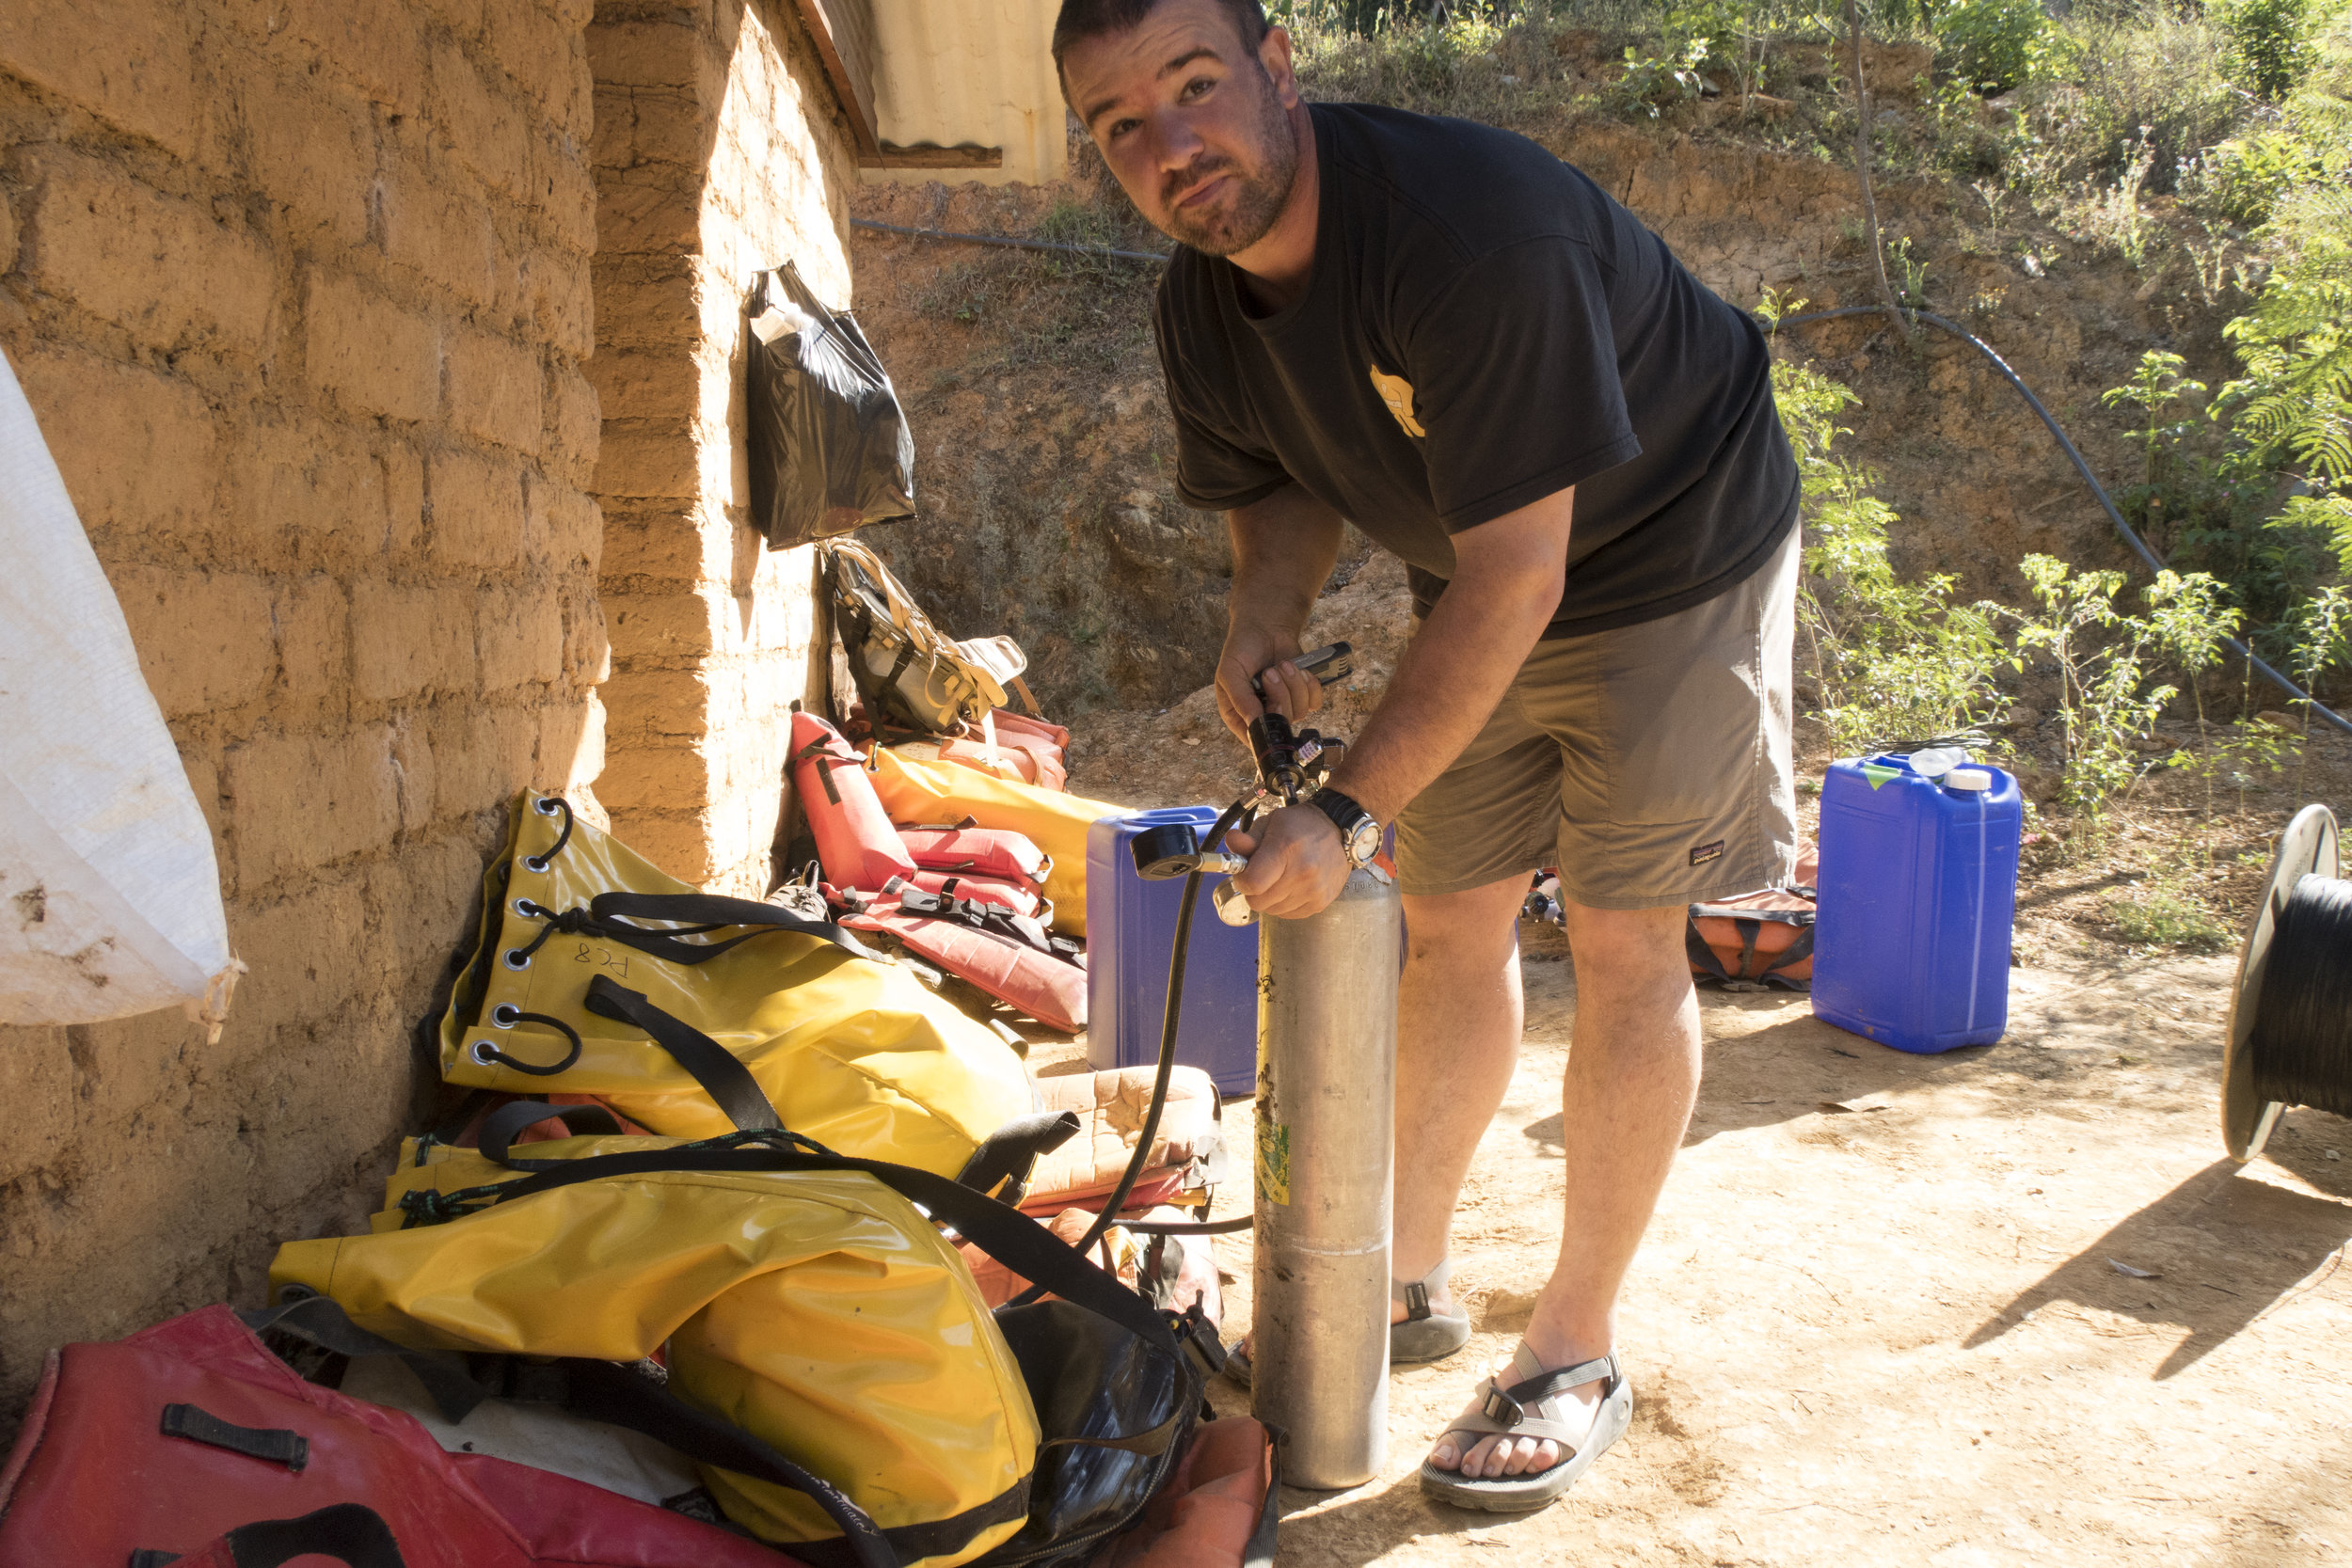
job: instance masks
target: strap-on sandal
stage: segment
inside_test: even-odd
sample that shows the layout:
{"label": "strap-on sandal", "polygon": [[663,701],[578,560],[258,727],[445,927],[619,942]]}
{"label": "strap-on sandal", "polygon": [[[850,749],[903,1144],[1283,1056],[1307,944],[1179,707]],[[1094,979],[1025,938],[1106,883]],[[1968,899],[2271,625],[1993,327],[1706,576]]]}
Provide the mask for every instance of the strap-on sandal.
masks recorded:
{"label": "strap-on sandal", "polygon": [[[1566,1491],[1600,1453],[1621,1437],[1630,1424],[1631,1388],[1613,1350],[1601,1357],[1548,1372],[1521,1339],[1514,1354],[1509,1386],[1493,1377],[1439,1438],[1452,1437],[1463,1457],[1483,1438],[1498,1435],[1552,1440],[1562,1448],[1562,1459],[1547,1469],[1516,1475],[1470,1478],[1424,1461],[1418,1474],[1423,1491],[1435,1499],[1468,1509],[1502,1513],[1530,1511],[1548,1505]],[[1603,1396],[1588,1426],[1576,1418],[1580,1413],[1564,1399],[1566,1390],[1604,1378]]]}
{"label": "strap-on sandal", "polygon": [[[1406,1306],[1406,1319],[1390,1324],[1390,1364],[1415,1365],[1441,1361],[1461,1349],[1470,1337],[1471,1327],[1467,1311],[1445,1313],[1434,1313],[1428,1301],[1433,1292],[1443,1289],[1451,1274],[1451,1259],[1441,1261],[1421,1280],[1409,1282],[1391,1281],[1391,1300]],[[1252,1371],[1246,1341],[1238,1341],[1228,1350],[1225,1374],[1246,1386],[1251,1385]]]}

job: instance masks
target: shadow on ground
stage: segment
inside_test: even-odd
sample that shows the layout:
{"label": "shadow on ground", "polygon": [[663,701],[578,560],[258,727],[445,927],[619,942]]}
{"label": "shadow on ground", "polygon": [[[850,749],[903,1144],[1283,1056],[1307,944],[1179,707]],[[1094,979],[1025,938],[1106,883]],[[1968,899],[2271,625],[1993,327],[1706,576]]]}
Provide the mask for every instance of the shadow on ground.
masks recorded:
{"label": "shadow on ground", "polygon": [[[1970,1350],[1998,1338],[2041,1307],[2057,1300],[2189,1332],[2153,1375],[2159,1381],[2179,1374],[2286,1298],[2312,1288],[2341,1263],[2352,1236],[2352,1205],[2295,1192],[2249,1177],[2236,1163],[2224,1157],[2116,1225],[2083,1250],[2018,1295],[1963,1342]],[[2117,1265],[2145,1271],[2153,1277],[2126,1275]]]}

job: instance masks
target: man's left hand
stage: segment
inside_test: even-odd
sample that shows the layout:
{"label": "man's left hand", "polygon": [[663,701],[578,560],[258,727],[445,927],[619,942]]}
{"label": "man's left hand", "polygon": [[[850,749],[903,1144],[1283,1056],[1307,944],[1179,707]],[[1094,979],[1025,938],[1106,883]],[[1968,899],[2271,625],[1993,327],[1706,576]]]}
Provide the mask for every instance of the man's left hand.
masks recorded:
{"label": "man's left hand", "polygon": [[1309,804],[1282,808],[1263,820],[1257,834],[1229,833],[1226,843],[1249,859],[1248,866],[1232,877],[1233,883],[1260,914],[1298,920],[1320,912],[1339,895],[1351,873],[1337,828],[1326,814]]}

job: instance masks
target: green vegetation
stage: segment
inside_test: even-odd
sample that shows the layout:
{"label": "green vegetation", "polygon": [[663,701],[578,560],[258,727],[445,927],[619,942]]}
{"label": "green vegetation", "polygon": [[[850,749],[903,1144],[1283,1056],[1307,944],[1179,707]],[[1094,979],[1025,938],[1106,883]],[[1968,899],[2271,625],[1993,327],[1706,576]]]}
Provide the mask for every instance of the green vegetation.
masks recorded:
{"label": "green vegetation", "polygon": [[2143,881],[2135,888],[2113,895],[2107,902],[2107,914],[2123,941],[2137,946],[2180,948],[2199,952],[2222,951],[2235,942],[2238,933],[2231,924],[2216,914],[2201,897],[2189,874],[2176,869]]}

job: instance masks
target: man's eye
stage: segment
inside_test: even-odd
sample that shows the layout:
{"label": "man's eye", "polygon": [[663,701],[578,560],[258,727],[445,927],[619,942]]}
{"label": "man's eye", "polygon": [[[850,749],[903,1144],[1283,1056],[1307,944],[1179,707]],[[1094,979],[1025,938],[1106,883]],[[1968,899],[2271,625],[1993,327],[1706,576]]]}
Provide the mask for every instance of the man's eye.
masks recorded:
{"label": "man's eye", "polygon": [[1180,102],[1189,102],[1198,98],[1215,86],[1215,80],[1206,76],[1190,80],[1180,92]]}
{"label": "man's eye", "polygon": [[1104,133],[1107,140],[1116,140],[1135,128],[1141,122],[1134,119],[1122,119],[1112,123]]}

